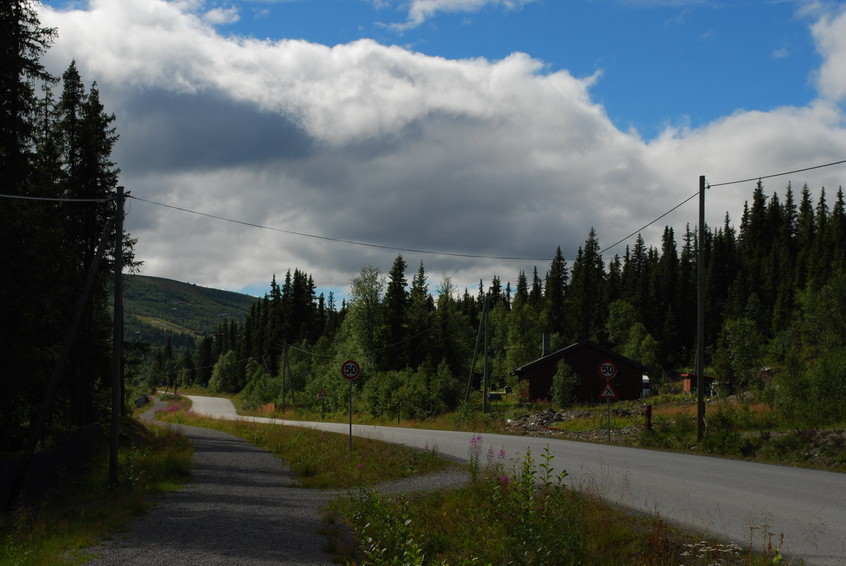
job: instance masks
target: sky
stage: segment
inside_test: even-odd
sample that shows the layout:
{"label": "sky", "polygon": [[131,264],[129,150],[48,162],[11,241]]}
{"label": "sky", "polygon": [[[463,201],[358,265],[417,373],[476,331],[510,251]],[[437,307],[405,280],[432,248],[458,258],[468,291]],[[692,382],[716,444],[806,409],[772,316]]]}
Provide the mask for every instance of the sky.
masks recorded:
{"label": "sky", "polygon": [[[75,60],[85,83],[95,84],[120,136],[112,156],[130,195],[126,228],[136,239],[142,274],[262,296],[272,279],[299,268],[311,275],[320,291],[346,297],[350,281],[367,265],[386,273],[402,253],[409,281],[422,262],[433,294],[445,283],[474,294],[495,276],[514,286],[520,271],[544,275],[558,246],[571,266],[593,227],[606,260],[623,255],[637,233],[657,247],[665,225],[674,229],[679,246],[686,226],[696,227],[698,212],[696,195],[700,174],[713,186],[706,191],[706,222],[738,226],[744,202],[750,199],[756,181],[723,185],[846,160],[846,5],[840,2],[797,0],[49,0],[38,6],[42,25],[58,28],[58,36],[43,61],[58,76]],[[846,164],[768,178],[763,182],[767,195],[808,185],[816,198],[824,187],[830,203],[846,175]]]}

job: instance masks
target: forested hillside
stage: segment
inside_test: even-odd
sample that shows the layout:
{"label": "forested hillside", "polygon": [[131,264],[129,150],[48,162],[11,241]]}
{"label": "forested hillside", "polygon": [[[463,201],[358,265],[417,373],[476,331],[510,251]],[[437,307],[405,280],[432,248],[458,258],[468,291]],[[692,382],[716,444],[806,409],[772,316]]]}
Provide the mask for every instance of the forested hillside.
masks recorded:
{"label": "forested hillside", "polygon": [[215,332],[220,324],[230,319],[243,323],[253,303],[257,301],[255,297],[233,292],[208,288],[157,277],[126,274],[124,280],[125,340],[133,342],[140,342],[156,346],[163,346],[170,340],[172,347],[180,348],[193,346],[198,337]]}
{"label": "forested hillside", "polygon": [[[228,322],[203,340],[196,356],[182,356],[182,380],[208,383],[213,390],[240,391],[253,403],[279,401],[313,404],[318,391],[330,392],[328,403],[342,407],[346,386],[337,374],[341,362],[352,357],[362,364],[362,378],[356,382],[362,407],[376,415],[403,408],[407,415],[425,417],[457,406],[465,398],[469,377],[482,372],[481,356],[474,357],[482,312],[489,311],[490,368],[494,387],[514,385],[511,370],[540,356],[541,335],[551,334],[553,349],[588,339],[604,344],[649,367],[658,385],[693,367],[696,335],[697,232],[688,226],[679,229],[667,226],[660,247],[647,246],[640,236],[620,255],[601,258],[599,236],[593,230],[569,262],[557,248],[550,265],[512,275],[514,285],[494,273],[476,289],[456,289],[447,276],[432,288],[422,262],[410,276],[404,258],[398,255],[387,274],[366,265],[352,281],[350,299],[338,308],[333,297],[316,296],[313,279],[302,271],[289,272],[281,286],[273,279],[270,293],[255,304],[243,325]],[[762,396],[790,417],[823,421],[846,416],[846,263],[846,210],[842,189],[831,198],[823,187],[813,193],[806,185],[796,194],[790,185],[768,194],[759,181],[735,223],[727,211],[723,225],[706,228],[706,370],[718,379],[723,394],[751,391]],[[566,405],[569,399],[559,396],[555,402]]]}

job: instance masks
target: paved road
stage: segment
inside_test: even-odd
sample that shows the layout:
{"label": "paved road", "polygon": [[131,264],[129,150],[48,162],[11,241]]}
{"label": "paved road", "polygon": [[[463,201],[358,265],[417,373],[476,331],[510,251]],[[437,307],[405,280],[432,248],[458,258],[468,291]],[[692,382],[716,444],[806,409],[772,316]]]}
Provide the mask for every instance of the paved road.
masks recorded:
{"label": "paved road", "polygon": [[[570,485],[598,494],[608,500],[704,531],[721,538],[762,548],[770,540],[781,547],[785,556],[797,556],[814,566],[846,565],[846,474],[841,474],[714,458],[559,440],[490,434],[483,437],[485,448],[504,449],[509,457],[521,458],[528,448],[537,457],[548,444],[555,456],[554,465],[567,470]],[[441,454],[467,459],[471,433],[353,425],[353,434],[421,448],[436,447]],[[193,411],[221,418],[240,419],[322,429],[348,434],[349,424],[288,421],[238,416],[229,400],[192,396]]]}

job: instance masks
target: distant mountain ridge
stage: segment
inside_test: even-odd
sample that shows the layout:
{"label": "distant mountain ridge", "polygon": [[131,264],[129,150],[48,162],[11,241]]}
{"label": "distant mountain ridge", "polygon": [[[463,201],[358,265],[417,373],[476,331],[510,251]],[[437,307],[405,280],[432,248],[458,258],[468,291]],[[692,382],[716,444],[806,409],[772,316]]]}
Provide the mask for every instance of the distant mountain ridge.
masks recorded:
{"label": "distant mountain ridge", "polygon": [[156,345],[163,345],[169,336],[174,346],[182,346],[192,344],[198,336],[215,332],[221,323],[231,319],[240,323],[244,321],[252,306],[259,299],[245,294],[209,288],[163,278],[138,275],[124,275],[124,300],[125,340],[138,341]]}

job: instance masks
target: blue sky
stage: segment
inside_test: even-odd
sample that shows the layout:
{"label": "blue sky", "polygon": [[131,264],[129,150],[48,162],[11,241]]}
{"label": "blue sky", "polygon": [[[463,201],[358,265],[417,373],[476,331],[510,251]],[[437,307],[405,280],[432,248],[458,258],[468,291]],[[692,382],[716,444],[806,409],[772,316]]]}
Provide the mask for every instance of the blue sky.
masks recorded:
{"label": "blue sky", "polygon": [[[310,273],[319,287],[343,293],[361,268],[371,264],[386,273],[400,252],[412,271],[423,261],[433,291],[447,281],[461,291],[497,277],[514,283],[520,270],[544,274],[559,245],[570,264],[593,227],[603,248],[650,223],[696,191],[700,174],[713,184],[794,170],[846,158],[846,12],[841,2],[808,1],[662,0],[50,0],[40,11],[42,22],[60,33],[44,62],[58,76],[74,59],[87,83],[95,82],[121,136],[113,157],[121,169],[121,181],[135,197],[126,224],[138,241],[136,256],[144,262],[143,273],[214,287],[262,293],[273,276],[298,268]],[[755,183],[723,186],[708,193],[707,222],[721,224],[727,212],[735,225]],[[815,195],[825,187],[832,199],[846,172],[836,167],[767,180],[768,195],[808,184]],[[666,224],[680,236],[699,217],[694,200],[641,231],[648,244],[657,244]],[[606,260],[623,253],[630,239],[605,251]]]}
{"label": "blue sky", "polygon": [[646,137],[656,136],[668,123],[681,123],[697,127],[738,110],[770,110],[779,106],[808,104],[815,96],[810,71],[820,64],[808,26],[810,19],[802,14],[796,1],[711,1],[537,0],[512,9],[495,3],[476,11],[434,11],[426,21],[406,29],[396,29],[409,21],[407,2],[392,2],[382,8],[366,0],[309,0],[305,1],[240,3],[237,22],[220,25],[219,30],[252,37],[277,39],[296,38],[333,46],[368,37],[388,45],[395,44],[430,55],[456,59],[483,57],[496,60],[521,51],[546,63],[548,71],[565,70],[580,78],[602,73],[591,90],[594,99],[604,104],[611,119],[622,129],[633,127]]}

